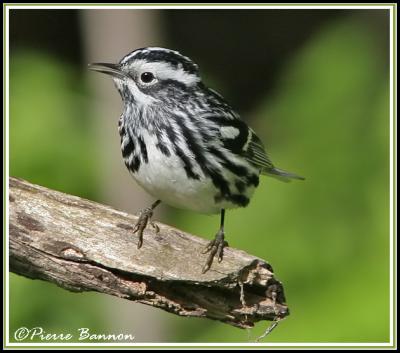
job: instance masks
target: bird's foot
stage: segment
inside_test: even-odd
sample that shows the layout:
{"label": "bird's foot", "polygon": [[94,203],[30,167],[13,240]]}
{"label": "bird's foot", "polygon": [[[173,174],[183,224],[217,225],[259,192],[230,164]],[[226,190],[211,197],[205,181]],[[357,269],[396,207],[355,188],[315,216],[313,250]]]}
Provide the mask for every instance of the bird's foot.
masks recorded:
{"label": "bird's foot", "polygon": [[210,269],[213,262],[215,256],[217,256],[218,262],[220,262],[223,260],[223,256],[224,248],[229,245],[228,244],[224,239],[224,231],[222,227],[218,232],[213,240],[209,242],[209,243],[206,247],[202,253],[205,254],[205,253],[209,253],[208,259],[207,260],[202,270],[203,275],[205,273]]}
{"label": "bird's foot", "polygon": [[133,234],[138,233],[138,239],[137,248],[140,249],[143,243],[143,233],[148,224],[150,224],[155,230],[157,234],[159,232],[159,228],[155,223],[150,221],[150,220],[153,215],[153,208],[151,207],[147,207],[139,212],[139,218],[135,225],[134,229],[133,230]]}

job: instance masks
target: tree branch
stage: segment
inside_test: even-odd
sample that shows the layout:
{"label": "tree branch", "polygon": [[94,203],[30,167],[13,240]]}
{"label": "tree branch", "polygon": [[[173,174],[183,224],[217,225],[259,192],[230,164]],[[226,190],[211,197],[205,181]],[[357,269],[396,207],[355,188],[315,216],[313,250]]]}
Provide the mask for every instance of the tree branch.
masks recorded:
{"label": "tree branch", "polygon": [[215,261],[208,273],[202,274],[201,269],[207,255],[200,254],[207,244],[206,240],[183,232],[166,225],[158,224],[161,232],[157,233],[150,227],[146,229],[142,248],[137,250],[137,236],[131,233],[137,217],[100,204],[35,185],[17,178],[9,178],[9,202],[10,208],[9,229],[10,271],[26,277],[48,281],[71,291],[96,291],[154,306],[178,315],[211,318],[242,328],[252,327],[256,321],[282,318],[288,315],[281,283],[275,279],[271,266],[261,259],[229,247],[225,249],[224,260],[220,263]]}

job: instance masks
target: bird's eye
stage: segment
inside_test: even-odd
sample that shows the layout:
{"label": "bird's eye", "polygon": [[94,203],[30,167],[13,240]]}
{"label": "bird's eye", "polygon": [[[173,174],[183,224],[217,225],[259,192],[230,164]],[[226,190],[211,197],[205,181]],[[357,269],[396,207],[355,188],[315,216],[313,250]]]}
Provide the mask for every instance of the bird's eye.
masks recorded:
{"label": "bird's eye", "polygon": [[145,83],[150,83],[155,79],[154,75],[150,72],[145,72],[143,73],[142,73],[140,77],[142,82]]}

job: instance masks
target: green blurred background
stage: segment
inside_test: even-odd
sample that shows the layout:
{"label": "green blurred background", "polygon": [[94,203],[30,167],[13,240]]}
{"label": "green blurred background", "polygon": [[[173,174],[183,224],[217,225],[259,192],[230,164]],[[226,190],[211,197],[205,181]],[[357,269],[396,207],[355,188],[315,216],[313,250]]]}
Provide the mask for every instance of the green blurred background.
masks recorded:
{"label": "green blurred background", "polygon": [[[248,208],[227,212],[226,233],[230,245],[265,259],[273,265],[276,275],[284,284],[291,315],[264,341],[269,342],[389,342],[389,12],[385,10],[102,10],[24,10],[10,10],[10,175],[24,178],[35,183],[134,212],[149,200],[130,178],[120,157],[117,119],[121,111],[121,103],[111,81],[86,72],[87,63],[93,61],[116,61],[134,48],[152,45],[172,47],[191,57],[199,64],[205,81],[224,95],[263,139],[275,165],[307,177],[305,182],[282,183],[270,178],[263,179]],[[263,333],[269,322],[261,322],[248,331],[203,319],[183,318],[149,307],[95,293],[70,293],[51,284],[10,274],[10,340],[17,327],[40,327],[49,332],[75,332],[77,328],[86,327],[97,333],[134,333],[137,342],[250,342]],[[195,234],[211,239],[217,230],[218,217],[201,215],[165,207],[157,215],[157,219]]]}

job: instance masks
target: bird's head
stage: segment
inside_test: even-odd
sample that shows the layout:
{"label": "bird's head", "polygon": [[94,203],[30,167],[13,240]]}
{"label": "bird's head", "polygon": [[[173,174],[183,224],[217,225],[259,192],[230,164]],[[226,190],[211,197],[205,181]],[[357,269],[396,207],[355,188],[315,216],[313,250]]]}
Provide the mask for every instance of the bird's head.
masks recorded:
{"label": "bird's head", "polygon": [[197,66],[192,60],[176,51],[168,49],[156,47],[148,47],[135,50],[128,54],[117,64],[101,63],[94,63],[89,65],[90,69],[96,71],[112,76],[117,87],[125,104],[150,105],[163,101],[169,97],[175,97],[175,101],[189,92],[201,82]]}

